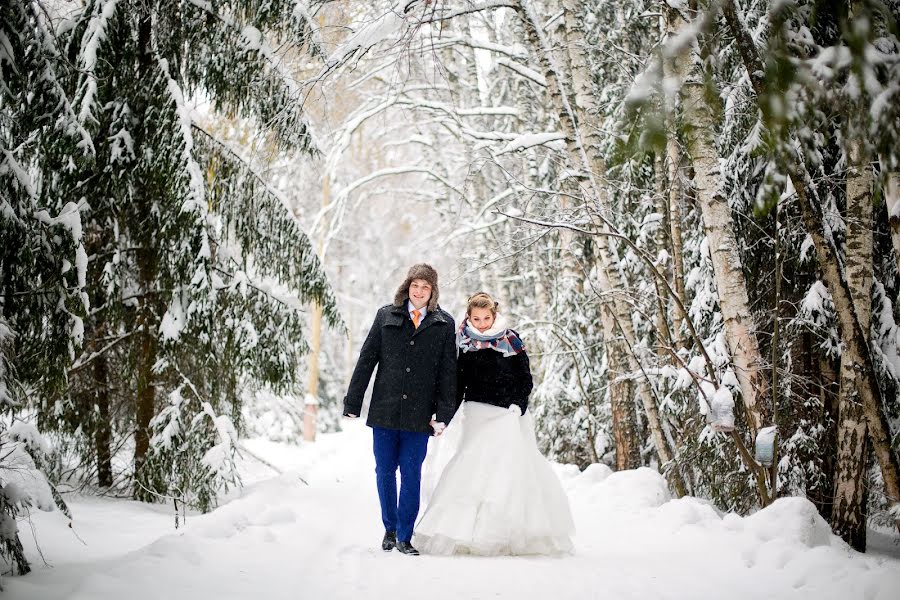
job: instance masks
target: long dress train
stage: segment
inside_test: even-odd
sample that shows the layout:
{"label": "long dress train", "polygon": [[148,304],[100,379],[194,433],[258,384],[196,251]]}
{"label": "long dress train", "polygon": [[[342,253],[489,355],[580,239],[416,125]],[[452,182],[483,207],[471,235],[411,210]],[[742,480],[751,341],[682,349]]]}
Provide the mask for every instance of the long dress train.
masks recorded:
{"label": "long dress train", "polygon": [[[466,401],[446,431],[447,440],[437,439],[438,445],[445,441],[456,447],[427,502],[427,507],[416,527],[413,542],[421,552],[431,554],[521,555],[566,553],[572,550],[571,536],[575,530],[567,497],[555,473],[537,448],[532,417],[529,410],[522,416],[517,405],[507,409],[483,403]],[[426,461],[424,493],[428,495],[430,483],[440,469],[446,448],[439,448],[431,461]]]}

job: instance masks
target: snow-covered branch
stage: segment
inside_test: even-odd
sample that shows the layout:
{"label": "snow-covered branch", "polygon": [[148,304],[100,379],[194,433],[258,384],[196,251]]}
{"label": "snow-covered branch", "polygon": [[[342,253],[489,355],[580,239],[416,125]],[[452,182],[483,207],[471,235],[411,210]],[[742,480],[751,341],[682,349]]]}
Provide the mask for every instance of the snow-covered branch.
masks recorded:
{"label": "snow-covered branch", "polygon": [[437,11],[432,15],[420,22],[422,23],[432,23],[449,20],[457,17],[484,11],[505,8],[515,9],[518,5],[508,0],[490,0],[480,3],[472,3],[468,6],[460,8],[452,9],[448,8]]}
{"label": "snow-covered branch", "polygon": [[185,208],[192,211],[197,211],[201,214],[205,214],[206,205],[205,200],[205,192],[206,184],[203,176],[203,172],[193,155],[194,145],[192,130],[193,122],[190,109],[186,103],[180,85],[169,75],[168,61],[163,58],[158,58],[159,67],[167,82],[167,88],[176,108],[181,136],[183,141],[182,154],[186,172],[189,179],[188,202],[185,202]]}
{"label": "snow-covered branch", "polygon": [[556,149],[560,149],[561,144],[553,142],[560,142],[565,140],[565,134],[561,132],[546,132],[544,133],[531,133],[521,135],[512,140],[503,148],[497,154],[498,156],[507,153],[526,149],[541,145],[545,145]]}
{"label": "snow-covered branch", "polygon": [[95,72],[97,61],[97,53],[100,43],[104,41],[106,37],[107,22],[111,19],[115,10],[118,0],[108,0],[96,4],[93,14],[84,33],[79,58],[79,65],[85,75],[85,79],[82,85],[84,89],[81,93],[80,107],[78,116],[79,122],[84,123],[93,118],[92,111],[97,88],[97,77]]}
{"label": "snow-covered branch", "polygon": [[501,57],[494,62],[499,65],[505,67],[515,72],[521,76],[543,87],[547,86],[546,78],[541,74],[535,70],[508,59]]}
{"label": "snow-covered branch", "polygon": [[215,9],[208,0],[187,0],[187,2],[213,16],[233,30],[241,35],[245,50],[258,52],[265,60],[274,73],[278,75],[281,82],[298,101],[301,96],[301,91],[292,75],[285,69],[282,58],[278,56],[275,51],[269,44],[262,32],[252,25],[242,26],[233,19],[230,15],[221,13]]}
{"label": "snow-covered branch", "polygon": [[346,198],[356,190],[379,178],[396,175],[410,173],[420,173],[425,174],[438,181],[461,197],[466,198],[465,192],[459,189],[443,176],[439,174],[429,167],[415,166],[411,166],[387,168],[376,171],[356,180],[343,189],[338,195],[335,201],[342,200]]}

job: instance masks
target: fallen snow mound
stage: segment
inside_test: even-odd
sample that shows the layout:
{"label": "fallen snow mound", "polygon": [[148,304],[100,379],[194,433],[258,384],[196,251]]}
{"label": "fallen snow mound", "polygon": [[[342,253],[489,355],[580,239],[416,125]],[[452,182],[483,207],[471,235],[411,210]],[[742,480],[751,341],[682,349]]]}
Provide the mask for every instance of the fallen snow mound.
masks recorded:
{"label": "fallen snow mound", "polygon": [[805,498],[791,497],[777,499],[773,504],[743,520],[747,531],[754,534],[759,539],[766,542],[778,539],[803,545],[809,548],[833,545],[840,546],[844,543],[830,531],[830,527],[820,515],[813,504]]}
{"label": "fallen snow mound", "polygon": [[592,465],[570,483],[570,492],[573,497],[583,498],[605,510],[622,510],[631,511],[659,507],[671,499],[665,479],[657,472],[645,467],[634,470],[611,472],[608,467],[601,465]]}

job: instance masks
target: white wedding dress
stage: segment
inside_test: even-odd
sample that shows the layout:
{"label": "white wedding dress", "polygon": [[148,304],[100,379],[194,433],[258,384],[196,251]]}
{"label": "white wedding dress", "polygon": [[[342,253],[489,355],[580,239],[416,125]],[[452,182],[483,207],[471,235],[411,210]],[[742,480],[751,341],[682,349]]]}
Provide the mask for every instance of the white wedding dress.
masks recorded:
{"label": "white wedding dress", "polygon": [[507,409],[478,402],[464,402],[443,436],[433,439],[424,467],[422,487],[426,508],[415,529],[413,544],[424,554],[522,555],[571,553],[574,525],[567,497],[557,476],[537,448],[531,411],[522,416],[517,405]]}

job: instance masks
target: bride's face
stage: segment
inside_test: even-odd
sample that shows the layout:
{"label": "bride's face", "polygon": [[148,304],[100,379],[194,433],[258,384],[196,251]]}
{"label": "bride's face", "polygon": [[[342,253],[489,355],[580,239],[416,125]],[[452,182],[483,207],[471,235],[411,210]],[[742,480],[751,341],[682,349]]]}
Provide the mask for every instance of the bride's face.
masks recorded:
{"label": "bride's face", "polygon": [[495,318],[490,309],[477,307],[472,309],[468,316],[469,316],[469,322],[481,333],[483,333],[489,329],[493,325]]}

